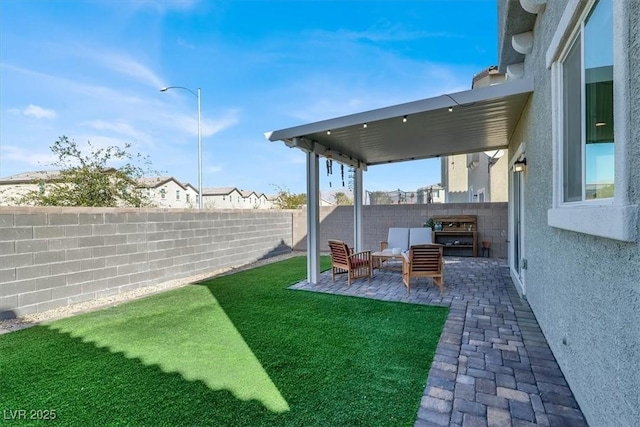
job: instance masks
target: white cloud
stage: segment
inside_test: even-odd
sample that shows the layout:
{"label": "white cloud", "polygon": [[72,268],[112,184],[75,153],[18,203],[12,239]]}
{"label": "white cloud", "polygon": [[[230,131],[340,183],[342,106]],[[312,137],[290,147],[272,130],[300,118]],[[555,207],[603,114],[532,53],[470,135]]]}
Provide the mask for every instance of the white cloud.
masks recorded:
{"label": "white cloud", "polygon": [[72,78],[66,78],[42,72],[6,64],[2,64],[3,68],[25,75],[24,80],[28,77],[33,78],[29,81],[35,82],[36,81],[45,87],[49,88],[49,92],[55,95],[68,94],[69,91],[84,97],[91,97],[103,103],[109,102],[120,103],[138,103],[140,99],[130,94],[126,95],[122,93],[105,86],[86,84]]}
{"label": "white cloud", "polygon": [[297,149],[295,149],[296,152],[290,155],[285,157],[283,164],[288,164],[301,165],[306,164],[306,157],[303,152]]}
{"label": "white cloud", "polygon": [[26,116],[34,117],[38,119],[44,118],[47,119],[54,119],[57,115],[55,111],[50,109],[46,109],[37,105],[29,104],[28,106],[22,113]]}
{"label": "white cloud", "polygon": [[106,131],[111,131],[120,135],[127,136],[139,141],[148,141],[150,138],[148,134],[137,130],[131,125],[127,123],[120,121],[111,122],[100,120],[95,120],[85,123],[89,126],[97,130]]}
{"label": "white cloud", "polygon": [[48,166],[57,159],[50,151],[42,152],[38,152],[31,148],[26,148],[9,145],[0,145],[0,151],[2,154],[3,161],[15,161],[27,165],[31,168],[35,167],[39,168],[44,166]]}
{"label": "white cloud", "polygon": [[223,169],[221,166],[217,165],[208,165],[204,168],[204,172],[209,173],[218,173],[222,171]]}
{"label": "white cloud", "polygon": [[87,56],[92,57],[95,61],[100,63],[106,68],[131,77],[159,90],[161,87],[165,86],[161,78],[146,66],[134,59],[124,54],[118,53],[105,53],[96,49],[95,51],[86,51]]}
{"label": "white cloud", "polygon": [[454,33],[446,32],[433,32],[409,30],[400,25],[390,25],[385,23],[364,31],[356,31],[340,30],[336,32],[316,32],[324,38],[336,38],[339,40],[350,40],[355,41],[366,40],[376,42],[401,41],[408,41],[429,38],[461,38],[462,36]]}
{"label": "white cloud", "polygon": [[190,10],[197,4],[199,0],[137,0],[132,3],[140,8],[146,7],[150,7],[156,9],[159,13],[164,13],[169,10]]}
{"label": "white cloud", "polygon": [[186,40],[181,37],[178,37],[177,42],[178,46],[181,46],[192,50],[195,49],[195,45],[186,41]]}
{"label": "white cloud", "polygon": [[[223,117],[214,119],[204,118],[201,117],[201,133],[202,137],[208,137],[216,134],[239,123],[238,112],[234,110],[228,112]],[[176,116],[175,112],[167,113],[168,123],[171,123],[174,127],[190,134],[197,135],[197,116],[182,114]]]}

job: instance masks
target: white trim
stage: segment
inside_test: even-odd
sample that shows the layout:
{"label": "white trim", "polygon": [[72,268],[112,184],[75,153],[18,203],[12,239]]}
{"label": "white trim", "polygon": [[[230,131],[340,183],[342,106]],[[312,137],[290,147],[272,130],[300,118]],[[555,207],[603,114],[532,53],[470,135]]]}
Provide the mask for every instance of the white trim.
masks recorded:
{"label": "white trim", "polygon": [[354,175],[353,187],[354,195],[354,246],[357,253],[363,250],[363,187],[362,183],[363,177],[363,173],[362,168],[354,168]]}
{"label": "white trim", "polygon": [[576,23],[581,16],[582,12],[589,2],[589,9],[595,0],[591,0],[587,2],[579,0],[569,0],[552,39],[546,53],[546,65],[547,69],[550,69],[553,63],[557,61],[565,47],[568,39],[570,39],[575,31]]}
{"label": "white trim", "polygon": [[[628,42],[629,20],[615,20],[619,16],[625,16],[629,13],[627,1],[613,0],[613,9],[614,94],[615,172],[615,186],[613,198],[570,203],[564,203],[563,193],[562,126],[561,66],[559,62],[573,43],[573,38],[596,0],[581,2],[571,0],[566,9],[561,20],[564,26],[558,28],[547,54],[547,60],[551,55],[554,59],[551,65],[552,78],[553,152],[553,207],[547,211],[547,221],[549,226],[585,234],[608,238],[621,241],[634,242],[638,241],[638,221],[640,217],[640,207],[630,203],[629,184],[634,157],[629,154],[631,117],[630,109],[629,48]],[[573,27],[566,27],[569,21],[573,23]],[[561,44],[553,44],[559,40],[563,40]],[[585,189],[583,183],[583,199]]]}
{"label": "white trim", "polygon": [[618,206],[613,205],[607,206],[600,205],[596,206],[581,205],[577,206],[554,208],[548,210],[548,225],[554,227],[586,234],[618,240],[632,242],[636,241],[636,229],[638,222],[638,207],[634,205]]}
{"label": "white trim", "polygon": [[316,284],[319,282],[320,270],[320,255],[319,232],[320,227],[319,216],[319,157],[312,151],[307,153],[307,229],[307,281],[311,284]]}
{"label": "white trim", "polygon": [[[520,296],[526,295],[526,270],[521,268],[522,273],[520,274],[514,270],[514,264],[515,240],[514,236],[515,230],[515,225],[513,221],[515,208],[514,201],[514,184],[513,179],[514,175],[513,166],[516,160],[521,160],[525,157],[526,151],[526,143],[521,143],[510,159],[508,165],[509,188],[508,221],[509,226],[508,239],[508,263],[511,278]],[[521,253],[519,253],[520,260],[517,262],[521,263],[526,253],[526,246],[524,238],[525,232],[525,227],[520,227],[521,231],[519,237],[521,244]],[[522,205],[520,211],[520,217],[521,225],[524,221],[526,212],[524,194],[527,186],[522,185],[521,194]],[[525,172],[518,172],[523,175],[526,174],[526,169]]]}
{"label": "white trim", "polygon": [[480,199],[480,195],[482,195],[482,203],[483,202],[487,201],[485,200],[486,192],[485,194],[485,189],[484,187],[479,189],[478,188],[476,202],[479,203],[481,202]]}

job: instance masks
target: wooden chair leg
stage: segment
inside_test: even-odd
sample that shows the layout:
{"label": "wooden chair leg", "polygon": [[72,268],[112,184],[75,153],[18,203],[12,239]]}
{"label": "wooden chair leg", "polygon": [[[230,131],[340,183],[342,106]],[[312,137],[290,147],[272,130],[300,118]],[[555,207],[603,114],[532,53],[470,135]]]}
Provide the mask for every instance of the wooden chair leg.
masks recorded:
{"label": "wooden chair leg", "polygon": [[435,284],[438,286],[441,293],[444,291],[444,282],[442,277],[436,278],[435,276],[433,279],[434,284]]}

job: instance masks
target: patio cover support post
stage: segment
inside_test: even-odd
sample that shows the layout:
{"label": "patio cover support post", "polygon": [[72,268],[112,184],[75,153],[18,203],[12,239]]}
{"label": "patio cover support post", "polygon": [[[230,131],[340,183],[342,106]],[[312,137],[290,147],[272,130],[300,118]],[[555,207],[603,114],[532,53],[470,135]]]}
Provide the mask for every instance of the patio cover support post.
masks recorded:
{"label": "patio cover support post", "polygon": [[364,250],[363,247],[363,189],[362,181],[363,177],[363,172],[362,168],[358,167],[354,169],[354,180],[353,184],[354,198],[354,245],[357,252]]}
{"label": "patio cover support post", "polygon": [[319,222],[319,156],[311,149],[307,154],[307,237],[307,281],[311,284],[317,284],[319,280],[320,267]]}

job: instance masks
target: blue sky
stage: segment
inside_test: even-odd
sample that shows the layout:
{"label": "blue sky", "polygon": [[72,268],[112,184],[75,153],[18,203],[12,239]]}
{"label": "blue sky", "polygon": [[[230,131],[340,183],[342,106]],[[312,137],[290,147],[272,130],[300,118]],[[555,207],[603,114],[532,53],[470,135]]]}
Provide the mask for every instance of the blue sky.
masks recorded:
{"label": "blue sky", "polygon": [[[203,187],[229,186],[273,194],[278,186],[296,192],[305,192],[305,155],[299,150],[265,140],[265,132],[471,88],[472,75],[497,62],[497,6],[495,0],[397,1],[307,1],[111,0],[73,1],[1,0],[0,5],[0,177],[27,171],[50,169],[52,143],[64,134],[82,145],[88,140],[97,146],[133,144],[133,152],[148,155],[155,169],[197,186],[197,99],[185,90],[159,91],[162,86],[183,86],[202,90]],[[407,190],[440,182],[440,163],[435,159],[372,167],[364,174],[364,190]],[[328,178],[321,158],[321,189],[341,187],[339,168],[334,163],[333,176]]]}

